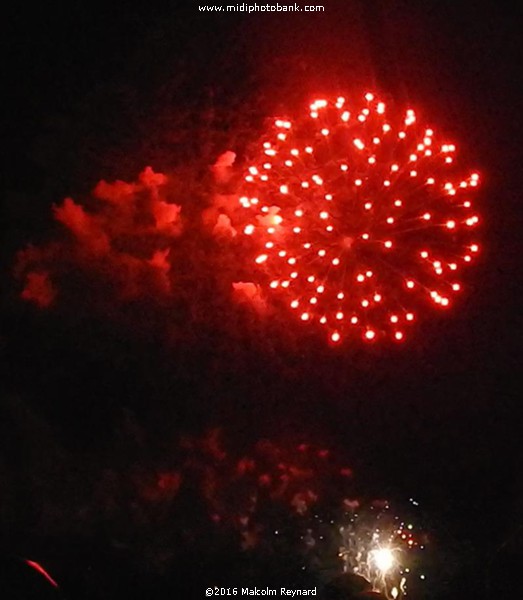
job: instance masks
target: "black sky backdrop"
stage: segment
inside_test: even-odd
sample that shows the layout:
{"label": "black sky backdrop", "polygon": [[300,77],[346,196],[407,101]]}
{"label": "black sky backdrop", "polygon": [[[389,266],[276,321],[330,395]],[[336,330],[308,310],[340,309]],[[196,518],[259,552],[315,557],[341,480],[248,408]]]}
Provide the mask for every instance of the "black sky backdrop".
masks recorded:
{"label": "black sky backdrop", "polygon": [[[502,562],[514,561],[522,546],[511,537],[523,521],[523,496],[520,404],[521,372],[521,133],[522,61],[521,20],[497,3],[412,1],[326,2],[322,15],[201,15],[196,0],[184,3],[143,3],[139,8],[88,3],[10,5],[4,13],[3,143],[6,190],[3,206],[3,362],[5,366],[1,411],[4,463],[23,465],[32,442],[24,419],[38,419],[55,443],[73,454],[92,455],[92,461],[112,437],[123,412],[130,410],[145,429],[160,436],[226,424],[239,445],[254,437],[301,437],[342,449],[371,493],[420,499],[438,536],[470,544],[471,563],[463,562],[453,583],[455,594],[484,593],[486,566],[504,542]],[[22,303],[12,271],[16,250],[54,235],[51,204],[89,192],[101,178],[132,180],[146,164],[167,173],[191,161],[209,166],[226,149],[242,152],[252,132],[254,140],[264,118],[284,106],[299,107],[310,95],[371,87],[386,92],[401,102],[411,102],[458,143],[462,163],[479,168],[483,178],[478,204],[483,218],[481,259],[468,274],[465,298],[448,316],[428,319],[404,347],[392,350],[364,349],[341,355],[307,342],[277,358],[263,354],[255,344],[235,348],[233,365],[226,360],[227,344],[216,344],[212,334],[190,348],[167,348],[153,336],[142,336],[68,307],[61,312],[38,310]],[[508,567],[498,574],[517,586],[517,574]],[[206,131],[212,113],[213,134]]]}

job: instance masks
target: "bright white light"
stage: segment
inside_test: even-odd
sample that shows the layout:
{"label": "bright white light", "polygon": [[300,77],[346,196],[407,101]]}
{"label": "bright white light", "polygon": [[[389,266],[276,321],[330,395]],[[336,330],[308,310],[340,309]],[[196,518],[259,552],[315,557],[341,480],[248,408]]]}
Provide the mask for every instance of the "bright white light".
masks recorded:
{"label": "bright white light", "polygon": [[387,573],[394,565],[395,562],[393,554],[391,550],[386,548],[383,548],[372,551],[372,558],[375,564],[379,571],[383,574]]}

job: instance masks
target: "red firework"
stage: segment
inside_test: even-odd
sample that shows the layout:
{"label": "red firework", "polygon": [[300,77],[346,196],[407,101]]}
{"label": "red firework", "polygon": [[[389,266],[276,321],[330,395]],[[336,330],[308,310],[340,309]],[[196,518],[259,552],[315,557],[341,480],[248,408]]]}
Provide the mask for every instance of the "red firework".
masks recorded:
{"label": "red firework", "polygon": [[397,342],[404,340],[406,328],[415,321],[417,312],[428,304],[442,309],[450,306],[454,295],[462,288],[457,276],[462,266],[471,262],[480,249],[470,235],[479,221],[470,201],[471,189],[480,183],[477,172],[461,178],[455,174],[454,162],[455,146],[440,139],[431,128],[419,126],[412,108],[403,113],[391,111],[371,93],[366,93],[363,101],[349,105],[343,96],[330,101],[323,99],[312,102],[308,116],[295,121],[276,119],[269,134],[263,141],[260,155],[248,169],[239,200],[243,213],[243,233],[253,239],[260,286],[270,292],[275,301],[282,302],[304,322],[315,322],[326,328],[331,342],[338,343],[344,338],[358,336],[369,342],[387,335]]}

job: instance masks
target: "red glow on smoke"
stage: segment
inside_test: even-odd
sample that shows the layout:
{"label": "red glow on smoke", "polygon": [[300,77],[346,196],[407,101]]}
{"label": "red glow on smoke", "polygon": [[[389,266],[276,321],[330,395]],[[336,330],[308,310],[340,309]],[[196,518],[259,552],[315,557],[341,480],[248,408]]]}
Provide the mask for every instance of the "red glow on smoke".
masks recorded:
{"label": "red glow on smoke", "polygon": [[55,219],[63,226],[63,234],[60,239],[41,247],[29,247],[18,253],[15,275],[24,282],[21,297],[43,308],[51,306],[62,292],[61,284],[68,281],[70,277],[84,274],[90,278],[104,284],[103,301],[112,301],[115,305],[140,297],[148,296],[158,298],[169,296],[172,292],[170,273],[172,242],[181,235],[182,227],[180,215],[181,207],[168,201],[166,189],[168,181],[166,176],[155,172],[148,166],[134,183],[101,181],[95,188],[91,197],[82,202],[67,198],[59,205],[53,207]]}

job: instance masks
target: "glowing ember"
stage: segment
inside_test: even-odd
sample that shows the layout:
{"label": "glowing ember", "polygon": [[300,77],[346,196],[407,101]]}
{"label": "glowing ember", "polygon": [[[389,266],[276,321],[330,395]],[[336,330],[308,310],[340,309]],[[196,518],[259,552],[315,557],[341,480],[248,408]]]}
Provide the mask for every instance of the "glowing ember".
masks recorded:
{"label": "glowing ember", "polygon": [[56,582],[38,562],[30,560],[25,560],[26,564],[33,568],[34,569],[44,577],[53,587],[58,588],[58,584]]}
{"label": "glowing ember", "polygon": [[432,129],[420,126],[412,108],[403,113],[391,111],[370,92],[360,103],[349,106],[345,99],[317,100],[310,105],[310,114],[294,122],[278,119],[262,145],[260,154],[249,168],[241,190],[243,230],[254,245],[259,282],[276,302],[282,302],[305,323],[316,323],[326,328],[331,343],[340,343],[344,338],[357,336],[370,343],[385,336],[399,343],[405,339],[405,329],[416,320],[417,311],[429,305],[442,309],[451,306],[454,294],[462,288],[457,276],[461,267],[477,255],[480,246],[470,237],[479,220],[469,197],[480,181],[477,172],[462,178],[454,175],[455,146],[439,138]]}

